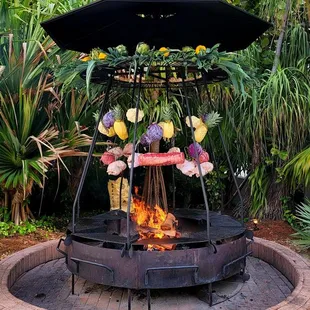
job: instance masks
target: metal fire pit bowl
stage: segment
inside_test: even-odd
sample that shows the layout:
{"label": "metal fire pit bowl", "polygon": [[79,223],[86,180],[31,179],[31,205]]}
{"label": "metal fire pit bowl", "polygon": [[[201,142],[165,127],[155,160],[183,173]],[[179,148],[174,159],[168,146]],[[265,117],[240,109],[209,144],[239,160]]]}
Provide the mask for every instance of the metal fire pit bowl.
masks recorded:
{"label": "metal fire pit bowl", "polygon": [[[202,210],[191,210],[177,209],[174,213],[180,223],[178,229],[181,233],[182,238],[162,239],[150,239],[138,241],[138,237],[135,228],[135,224],[131,222],[131,234],[132,246],[130,250],[126,250],[125,219],[126,214],[121,211],[112,211],[91,218],[81,219],[77,225],[75,233],[71,233],[71,227],[69,226],[66,240],[64,242],[66,246],[67,266],[72,273],[92,282],[112,286],[133,289],[160,289],[195,286],[212,283],[229,277],[243,271],[245,267],[245,260],[247,255],[246,230],[239,222],[230,217],[210,212],[210,232],[212,243],[207,243],[206,232],[206,212]],[[161,244],[165,243],[176,244],[175,250],[161,252],[143,250],[145,244]]]}

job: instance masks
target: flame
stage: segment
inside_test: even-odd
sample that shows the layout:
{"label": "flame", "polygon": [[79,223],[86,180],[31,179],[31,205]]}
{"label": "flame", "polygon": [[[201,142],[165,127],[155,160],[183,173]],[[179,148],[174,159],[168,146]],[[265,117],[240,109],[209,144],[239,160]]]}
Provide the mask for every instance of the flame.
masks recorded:
{"label": "flame", "polygon": [[139,226],[143,227],[147,227],[156,229],[160,229],[160,228],[162,224],[165,220],[167,216],[167,213],[157,205],[156,204],[153,210],[150,206],[149,206],[145,204],[145,202],[137,198],[133,198],[134,215],[133,213],[132,218]]}
{"label": "flame", "polygon": [[[162,239],[167,237],[163,230],[161,230],[161,226],[164,222],[166,220],[167,214],[160,206],[156,205],[152,208],[139,198],[138,193],[138,188],[135,187],[134,191],[136,196],[137,197],[133,197],[133,213],[131,217],[133,221],[137,223],[140,228],[138,231],[140,236],[139,240],[144,239]],[[155,249],[161,251],[165,251],[165,247],[160,245],[156,245],[148,244],[146,250],[151,251]]]}

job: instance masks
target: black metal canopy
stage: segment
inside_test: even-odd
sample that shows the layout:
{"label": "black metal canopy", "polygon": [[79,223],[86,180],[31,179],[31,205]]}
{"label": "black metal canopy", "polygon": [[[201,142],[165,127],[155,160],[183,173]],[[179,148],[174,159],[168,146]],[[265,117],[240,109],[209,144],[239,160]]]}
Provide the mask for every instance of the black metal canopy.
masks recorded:
{"label": "black metal canopy", "polygon": [[91,49],[98,47],[104,50],[108,48],[123,44],[133,53],[138,42],[146,42],[152,47],[159,48],[163,46],[173,48],[181,48],[185,46],[195,47],[200,44],[211,47],[217,43],[221,44],[220,50],[233,51],[244,49],[254,41],[272,25],[244,11],[221,0],[100,0],[98,1],[42,23],[42,25],[47,32],[61,48],[89,53]]}

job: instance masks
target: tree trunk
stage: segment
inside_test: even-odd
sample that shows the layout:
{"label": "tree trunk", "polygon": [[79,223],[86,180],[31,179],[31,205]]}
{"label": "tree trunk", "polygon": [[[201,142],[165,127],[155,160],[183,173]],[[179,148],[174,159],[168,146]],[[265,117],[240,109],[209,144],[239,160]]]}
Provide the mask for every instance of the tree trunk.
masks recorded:
{"label": "tree trunk", "polygon": [[9,194],[8,190],[4,190],[4,207],[8,208],[9,206]]}
{"label": "tree trunk", "polygon": [[75,196],[80,182],[83,170],[83,165],[78,160],[77,164],[75,164],[71,171],[71,173],[69,177],[69,182],[68,187],[69,193],[71,198],[74,199]]}
{"label": "tree trunk", "polygon": [[21,186],[18,187],[15,191],[12,198],[11,207],[12,212],[11,214],[11,218],[15,225],[20,225],[21,222],[24,222],[29,220],[30,219],[34,219],[34,217],[29,207],[25,202],[26,198],[31,194],[32,184],[33,186],[33,181],[29,182],[25,189]]}
{"label": "tree trunk", "polygon": [[12,221],[16,224],[14,225],[19,225],[22,220],[23,222],[22,216],[22,212],[24,197],[24,193],[22,187],[18,187],[18,188],[15,192],[12,199]]}
{"label": "tree trunk", "polygon": [[272,74],[274,74],[276,72],[280,62],[280,58],[283,44],[284,37],[286,32],[288,22],[288,18],[291,5],[291,0],[287,0],[286,4],[286,8],[284,16],[281,30],[277,43],[276,49],[276,53],[272,70]]}
{"label": "tree trunk", "polygon": [[283,215],[282,201],[281,198],[288,196],[288,190],[287,186],[283,183],[277,183],[276,180],[277,177],[275,173],[270,179],[270,184],[267,196],[267,202],[268,204],[263,213],[263,218],[265,219],[274,220],[278,220],[282,219]]}

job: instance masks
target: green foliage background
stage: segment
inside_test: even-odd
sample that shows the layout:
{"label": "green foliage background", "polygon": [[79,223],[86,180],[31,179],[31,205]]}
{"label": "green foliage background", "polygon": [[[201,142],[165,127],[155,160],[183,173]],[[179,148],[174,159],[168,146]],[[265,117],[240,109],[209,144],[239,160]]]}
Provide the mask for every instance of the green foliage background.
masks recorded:
{"label": "green foliage background", "polygon": [[[83,157],[77,158],[78,155],[85,155],[94,124],[92,115],[98,109],[102,88],[93,86],[88,98],[83,80],[75,79],[58,70],[60,64],[70,64],[82,55],[68,51],[61,51],[42,30],[40,22],[91,2],[84,0],[54,0],[36,1],[0,0],[0,105],[0,180],[5,204],[13,210],[12,220],[18,223],[32,217],[27,208],[31,191],[39,195],[50,172],[55,175],[50,179],[58,185],[62,177],[69,186],[67,198],[73,196],[76,188],[75,180],[80,176]],[[309,184],[310,155],[309,146],[310,79],[309,70],[310,49],[309,34],[310,8],[309,0],[228,0],[232,4],[238,6],[271,22],[274,26],[248,48],[236,54],[238,62],[250,76],[249,81],[242,81],[245,94],[241,95],[236,92],[233,85],[224,82],[209,86],[212,102],[208,102],[206,94],[202,94],[211,111],[216,110],[224,117],[221,126],[236,172],[246,171],[250,176],[245,189],[247,211],[251,217],[278,219],[283,216],[283,198],[292,196],[296,188],[303,188]],[[213,175],[205,180],[212,199],[218,204],[216,197],[224,192],[227,202],[230,198],[232,189],[226,177],[221,181],[224,186],[219,186],[217,177]],[[213,131],[208,133],[212,139],[215,152],[221,164],[226,165],[217,132]],[[194,115],[198,108],[197,104],[192,107]],[[276,54],[278,46],[282,47],[280,54]],[[278,38],[284,32],[283,42]],[[194,184],[185,188],[194,189]],[[185,143],[180,137],[178,143]]]}

